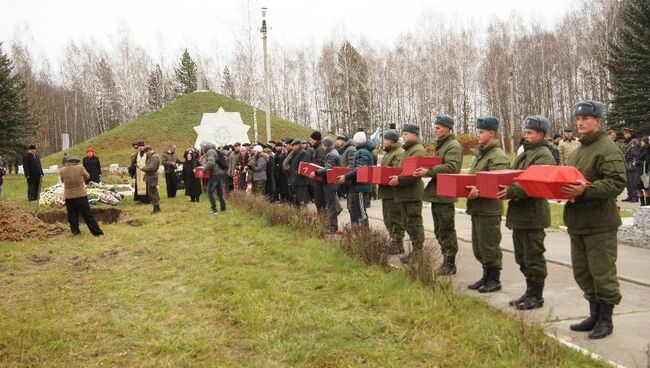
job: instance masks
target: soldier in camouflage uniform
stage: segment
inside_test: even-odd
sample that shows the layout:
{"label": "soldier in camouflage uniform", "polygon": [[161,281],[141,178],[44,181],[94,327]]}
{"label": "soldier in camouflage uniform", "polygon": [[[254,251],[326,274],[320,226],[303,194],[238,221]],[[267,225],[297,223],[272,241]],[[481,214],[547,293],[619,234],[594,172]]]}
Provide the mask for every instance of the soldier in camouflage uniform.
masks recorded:
{"label": "soldier in camouflage uniform", "polygon": [[[478,188],[474,186],[469,186],[470,191],[467,202],[467,213],[471,215],[472,225],[472,246],[475,257],[481,264],[483,268],[483,277],[467,287],[472,290],[477,290],[482,293],[497,291],[501,289],[500,276],[502,265],[502,252],[500,247],[501,235],[500,227],[503,210],[502,199],[481,198]],[[499,146],[495,139],[499,124],[499,120],[494,117],[480,117],[476,121],[478,147],[472,151],[475,155],[470,168],[471,173],[509,169],[509,160],[505,153]]]}
{"label": "soldier in camouflage uniform", "polygon": [[[544,229],[550,226],[551,222],[550,207],[548,199],[529,197],[520,184],[516,183],[503,189],[498,195],[499,198],[509,198],[505,225],[513,231],[512,235],[516,261],[525,277],[527,287],[525,292],[520,298],[510,301],[510,305],[520,310],[527,310],[542,307],[544,302],[543,295],[544,283],[547,276],[547,269],[544,255],[545,249],[544,244],[545,234]],[[545,138],[550,126],[549,120],[542,116],[532,116],[527,118],[524,123],[524,135],[525,139],[524,152],[515,159],[512,169],[523,170],[532,165],[556,165],[556,161]]]}
{"label": "soldier in camouflage uniform", "polygon": [[[385,185],[378,185],[378,196],[382,201],[382,208],[384,223],[391,237],[392,241],[391,249],[389,251],[390,254],[400,254],[403,250],[403,240],[405,232],[405,225],[404,212],[401,204],[396,199],[396,188]],[[385,132],[383,146],[386,153],[383,157],[382,162],[382,166],[395,167],[401,167],[404,150],[399,143],[399,133],[392,129]]]}
{"label": "soldier in camouflage uniform", "polygon": [[454,126],[454,118],[440,113],[434,120],[435,127],[436,143],[435,157],[442,157],[442,164],[429,169],[419,167],[414,174],[418,177],[430,177],[431,179],[424,191],[422,199],[431,203],[431,208],[434,225],[435,236],[440,245],[444,260],[438,271],[438,275],[451,275],[456,274],[455,258],[458,251],[457,236],[455,226],[455,209],[454,204],[457,199],[437,196],[436,191],[436,174],[441,173],[459,173],[462,165],[462,148],[452,131]]}
{"label": "soldier in camouflage uniform", "polygon": [[[415,258],[421,256],[424,243],[424,231],[422,213],[422,195],[424,187],[422,180],[417,177],[410,177],[401,175],[391,177],[389,186],[393,187],[395,195],[395,201],[401,205],[404,215],[404,227],[410,238],[413,247],[412,251],[400,258],[403,263],[409,263]],[[414,156],[426,156],[426,150],[420,142],[419,136],[420,132],[419,126],[412,124],[405,124],[402,129],[403,146],[404,150],[403,158]]]}
{"label": "soldier in camouflage uniform", "polygon": [[585,177],[589,183],[580,182],[574,185],[565,185],[562,190],[567,196],[576,198],[566,204],[563,217],[571,240],[571,254],[574,277],[590,304],[590,316],[581,322],[570,326],[572,331],[591,331],[588,338],[599,339],[610,335],[613,330],[612,317],[614,306],[620,303],[621,297],[616,268],[617,248],[617,231],[621,223],[615,200],[622,192],[626,185],[626,169],[623,153],[608,137],[602,126],[605,105],[596,101],[581,101],[572,108],[572,115],[575,119],[581,138],[581,145],[569,158],[569,165],[575,166]]}

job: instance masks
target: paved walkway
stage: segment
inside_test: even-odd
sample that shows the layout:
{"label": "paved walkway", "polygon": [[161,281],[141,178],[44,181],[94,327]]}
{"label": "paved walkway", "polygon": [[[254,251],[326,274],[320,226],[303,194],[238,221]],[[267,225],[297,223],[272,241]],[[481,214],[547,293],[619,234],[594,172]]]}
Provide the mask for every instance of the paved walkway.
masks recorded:
{"label": "paved walkway", "polygon": [[[459,240],[459,253],[457,258],[458,274],[452,278],[455,286],[464,292],[484,300],[493,306],[526,319],[541,322],[551,334],[562,340],[586,349],[625,367],[650,367],[650,358],[647,351],[650,345],[650,250],[623,245],[619,245],[617,265],[623,298],[622,302],[615,310],[615,329],[613,335],[605,339],[593,341],[588,339],[586,334],[573,332],[568,329],[568,325],[586,317],[588,313],[588,305],[573,278],[571,267],[569,237],[565,231],[558,229],[547,230],[546,245],[549,276],[546,282],[545,307],[532,311],[519,312],[508,305],[508,301],[520,296],[525,288],[525,281],[514,260],[511,232],[502,225],[503,239],[501,245],[504,252],[502,277],[503,291],[483,295],[466,289],[466,285],[481,277],[482,269],[472,255],[471,242],[471,224],[470,217],[459,210],[456,217],[456,227]],[[374,201],[368,211],[372,226],[383,227],[381,201]],[[427,240],[433,238],[433,224],[429,204],[425,202],[425,208],[423,212]],[[349,222],[349,214],[344,210],[338,218],[342,225]],[[396,258],[390,261],[400,263]],[[345,201],[340,202],[345,208]]]}

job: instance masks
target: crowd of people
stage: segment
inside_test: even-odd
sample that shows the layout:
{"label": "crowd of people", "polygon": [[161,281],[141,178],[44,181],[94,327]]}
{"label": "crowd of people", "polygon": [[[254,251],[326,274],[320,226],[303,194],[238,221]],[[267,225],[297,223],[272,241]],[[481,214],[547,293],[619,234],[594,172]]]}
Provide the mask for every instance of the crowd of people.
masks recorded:
{"label": "crowd of people", "polygon": [[[158,188],[158,172],[161,164],[164,169],[168,198],[174,198],[180,185],[192,202],[198,203],[202,194],[207,194],[210,203],[209,216],[226,211],[226,194],[238,191],[248,191],[274,202],[284,202],[301,208],[312,202],[318,212],[326,217],[331,236],[341,235],[338,218],[342,211],[341,199],[346,199],[351,226],[369,226],[367,209],[373,195],[381,200],[383,220],[391,238],[390,252],[406,264],[415,264],[423,255],[424,239],[423,202],[430,202],[435,235],[443,256],[443,262],[437,272],[441,275],[453,275],[457,273],[456,258],[458,247],[455,225],[455,199],[437,195],[437,174],[460,174],[464,150],[454,134],[455,120],[441,113],[434,120],[435,156],[442,158],[442,164],[429,168],[419,168],[410,176],[402,174],[391,176],[387,184],[377,185],[357,180],[358,167],[377,165],[400,168],[407,157],[428,155],[420,139],[420,126],[405,123],[399,132],[393,126],[384,133],[381,141],[360,130],[350,136],[344,133],[325,137],[315,130],[307,141],[291,138],[265,143],[235,143],[221,146],[201,141],[200,148],[188,147],[179,158],[174,145],[169,145],[161,157],[142,141],[135,142],[128,171],[134,182],[134,201],[153,205],[153,213],[161,212]],[[572,264],[575,278],[589,304],[589,318],[570,327],[573,331],[590,331],[589,338],[604,338],[613,332],[612,310],[621,300],[616,268],[617,230],[621,223],[615,198],[627,187],[628,201],[640,201],[641,205],[649,205],[647,176],[650,170],[648,137],[637,138],[633,129],[624,129],[625,141],[621,146],[615,136],[603,129],[604,105],[596,101],[581,101],[573,107],[571,113],[580,138],[576,137],[571,127],[549,138],[550,121],[544,116],[529,116],[524,121],[524,138],[513,164],[496,141],[501,122],[495,117],[480,117],[475,122],[477,144],[468,173],[509,169],[523,170],[532,165],[574,165],[588,181],[563,186],[564,194],[571,199],[564,208],[564,220],[570,237]],[[501,290],[502,253],[501,248],[501,217],[507,199],[506,226],[512,231],[515,259],[528,286],[521,296],[509,304],[520,311],[544,306],[543,292],[547,273],[544,242],[546,229],[552,224],[548,199],[531,197],[516,183],[502,187],[496,198],[484,198],[476,186],[468,187],[467,212],[471,217],[473,254],[483,270],[482,277],[467,287],[483,294]],[[61,175],[65,188],[66,203],[72,233],[79,234],[78,217],[83,216],[93,236],[102,234],[85,199],[84,182],[101,180],[101,164],[91,148],[81,164],[77,157],[66,155]],[[37,198],[43,170],[33,145],[23,159],[23,167],[27,180],[29,201]],[[345,167],[350,169],[333,182],[326,180],[327,170],[335,167]],[[302,162],[313,163],[321,167],[308,175],[298,172]],[[410,239],[411,247],[404,246],[406,233]]]}

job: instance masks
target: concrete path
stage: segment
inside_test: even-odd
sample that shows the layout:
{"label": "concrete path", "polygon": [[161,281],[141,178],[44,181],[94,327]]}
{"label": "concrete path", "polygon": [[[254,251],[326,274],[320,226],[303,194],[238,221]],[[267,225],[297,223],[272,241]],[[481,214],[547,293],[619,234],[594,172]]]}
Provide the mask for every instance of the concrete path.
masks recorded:
{"label": "concrete path", "polygon": [[[571,268],[569,235],[561,229],[551,229],[547,230],[546,245],[549,276],[546,282],[545,307],[532,311],[519,312],[508,305],[508,301],[519,297],[525,289],[525,281],[514,260],[511,232],[502,225],[502,248],[504,252],[502,277],[503,291],[483,295],[469,290],[465,286],[480,278],[482,271],[480,266],[473,256],[471,246],[471,225],[470,216],[459,210],[456,217],[456,227],[459,240],[459,253],[457,258],[458,274],[452,278],[454,285],[463,292],[486,301],[493,306],[531,321],[537,321],[546,326],[549,333],[566,342],[579,346],[625,367],[650,367],[650,354],[648,350],[650,346],[650,250],[619,245],[617,265],[623,298],[622,302],[615,310],[615,329],[613,335],[605,339],[593,341],[588,339],[586,334],[573,332],[568,329],[568,325],[588,316],[588,305],[574,280]],[[373,201],[368,211],[372,226],[383,228],[381,201]],[[423,212],[427,240],[434,239],[432,216],[427,202]],[[345,209],[338,218],[342,226],[349,222],[349,214]],[[395,262],[399,263],[399,259],[392,259],[391,263]],[[347,205],[342,201],[343,209]]]}

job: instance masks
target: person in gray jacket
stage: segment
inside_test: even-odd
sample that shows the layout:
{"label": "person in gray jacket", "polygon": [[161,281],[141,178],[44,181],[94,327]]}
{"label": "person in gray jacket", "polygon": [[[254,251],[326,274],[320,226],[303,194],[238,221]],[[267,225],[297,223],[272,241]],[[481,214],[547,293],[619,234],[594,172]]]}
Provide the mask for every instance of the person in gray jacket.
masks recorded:
{"label": "person in gray jacket", "polygon": [[253,193],[260,195],[265,195],[266,184],[267,180],[267,172],[268,158],[264,156],[263,149],[261,145],[256,145],[253,149],[253,155],[249,161],[248,165],[250,169],[253,174]]}
{"label": "person in gray jacket", "polygon": [[227,169],[227,165],[222,153],[217,150],[215,145],[204,140],[200,145],[205,158],[204,172],[210,172],[210,177],[206,189],[211,205],[210,215],[216,215],[217,213],[215,193],[219,196],[220,208],[222,212],[226,210],[226,204],[224,196],[222,182]]}
{"label": "person in gray jacket", "polygon": [[[336,142],[337,149],[340,155],[341,159],[341,167],[349,167],[351,168],[355,160],[357,149],[352,139],[350,139],[345,133],[341,133],[337,135]],[[349,191],[349,185],[341,184],[338,191],[339,198],[346,198]]]}
{"label": "person in gray jacket", "polygon": [[325,210],[328,219],[330,230],[330,234],[336,234],[338,231],[338,215],[342,210],[337,195],[338,187],[338,183],[328,184],[326,178],[326,171],[332,167],[341,166],[341,158],[339,153],[334,147],[334,140],[330,137],[325,137],[322,141],[322,147],[325,153],[324,164],[323,168],[309,175],[313,180],[317,176],[322,178],[322,183],[325,205]]}

